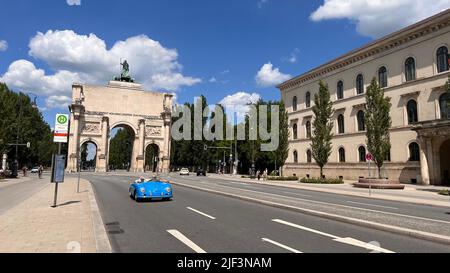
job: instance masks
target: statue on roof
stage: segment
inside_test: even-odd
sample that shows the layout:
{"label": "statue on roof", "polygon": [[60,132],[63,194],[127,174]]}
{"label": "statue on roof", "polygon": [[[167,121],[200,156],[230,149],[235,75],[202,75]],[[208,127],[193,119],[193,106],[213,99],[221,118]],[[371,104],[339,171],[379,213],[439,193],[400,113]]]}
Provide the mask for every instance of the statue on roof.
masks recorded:
{"label": "statue on roof", "polygon": [[123,63],[120,63],[120,64],[122,67],[121,73],[120,77],[115,77],[114,80],[119,81],[125,82],[129,82],[134,83],[135,80],[130,76],[130,70],[129,65],[126,59]]}

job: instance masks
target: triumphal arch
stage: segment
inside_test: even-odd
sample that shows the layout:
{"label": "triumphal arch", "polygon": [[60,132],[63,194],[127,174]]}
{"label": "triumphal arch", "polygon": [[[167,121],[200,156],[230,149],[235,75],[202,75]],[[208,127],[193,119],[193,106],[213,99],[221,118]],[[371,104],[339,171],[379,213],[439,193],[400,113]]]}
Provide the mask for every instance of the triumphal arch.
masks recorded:
{"label": "triumphal arch", "polygon": [[112,129],[119,126],[128,128],[133,137],[131,162],[130,171],[141,172],[145,170],[145,153],[149,145],[156,146],[160,156],[154,157],[157,162],[157,170],[161,172],[168,172],[170,164],[171,112],[173,95],[164,93],[146,91],[141,84],[135,83],[133,79],[128,76],[128,65],[125,61],[121,76],[117,77],[106,86],[99,86],[83,84],[72,84],[73,93],[72,97],[73,101],[70,107],[71,114],[68,153],[68,162],[67,171],[72,172],[77,171],[77,167],[80,162],[82,145],[88,142],[96,144],[97,152],[95,156],[96,164],[95,172],[109,172],[109,149]]}

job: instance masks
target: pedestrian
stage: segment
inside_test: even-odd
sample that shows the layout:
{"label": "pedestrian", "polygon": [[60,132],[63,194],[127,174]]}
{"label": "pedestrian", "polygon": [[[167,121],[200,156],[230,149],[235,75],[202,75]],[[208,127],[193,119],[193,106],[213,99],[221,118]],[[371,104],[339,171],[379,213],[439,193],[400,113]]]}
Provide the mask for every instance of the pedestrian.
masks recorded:
{"label": "pedestrian", "polygon": [[38,171],[38,175],[39,179],[42,179],[43,167],[44,166],[40,165]]}
{"label": "pedestrian", "polygon": [[259,169],[257,172],[257,177],[259,182],[261,178],[261,173]]}
{"label": "pedestrian", "polygon": [[23,173],[23,176],[26,177],[27,175],[27,168],[25,165],[22,169]]}
{"label": "pedestrian", "polygon": [[268,177],[268,169],[266,168],[263,174],[263,180],[266,181],[267,181]]}

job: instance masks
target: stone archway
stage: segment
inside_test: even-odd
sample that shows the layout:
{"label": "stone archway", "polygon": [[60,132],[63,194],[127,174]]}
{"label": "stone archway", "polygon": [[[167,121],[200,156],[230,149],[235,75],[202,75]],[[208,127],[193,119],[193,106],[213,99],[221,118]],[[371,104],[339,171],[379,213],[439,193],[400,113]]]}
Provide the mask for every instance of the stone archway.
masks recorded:
{"label": "stone archway", "polygon": [[170,136],[172,100],[172,94],[145,91],[141,84],[116,81],[112,81],[106,86],[99,86],[76,84],[72,85],[72,103],[69,108],[71,113],[70,124],[67,172],[76,172],[81,150],[82,139],[91,139],[97,144],[97,151],[96,172],[107,172],[109,165],[110,144],[111,130],[119,126],[128,126],[134,138],[131,142],[132,148],[129,170],[133,172],[143,172],[145,167],[145,144],[149,142],[157,142],[160,149],[160,171],[168,172],[170,164]]}
{"label": "stone archway", "polygon": [[118,123],[111,128],[109,135],[108,154],[107,158],[108,170],[113,171],[118,170],[122,170],[131,171],[132,166],[136,166],[136,162],[135,147],[137,137],[136,136],[136,131],[131,125],[123,123]]}
{"label": "stone archway", "polygon": [[98,146],[98,145],[95,141],[91,140],[87,140],[83,141],[81,147],[81,171],[90,172],[95,172],[97,169]]}
{"label": "stone archway", "polygon": [[147,146],[145,150],[145,171],[148,172],[153,172],[153,173],[157,172],[159,166],[158,166],[160,162],[160,148],[157,144],[153,143],[152,143],[148,145]]}
{"label": "stone archway", "polygon": [[442,185],[450,186],[450,139],[448,139],[441,145],[440,152],[440,157],[441,181]]}

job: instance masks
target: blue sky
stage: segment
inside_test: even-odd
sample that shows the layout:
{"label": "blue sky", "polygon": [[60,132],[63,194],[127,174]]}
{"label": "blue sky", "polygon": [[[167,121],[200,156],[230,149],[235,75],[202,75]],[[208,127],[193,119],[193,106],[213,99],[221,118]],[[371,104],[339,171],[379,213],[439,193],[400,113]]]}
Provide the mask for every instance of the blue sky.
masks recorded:
{"label": "blue sky", "polygon": [[48,123],[53,126],[55,112],[66,112],[72,81],[99,84],[106,84],[119,69],[120,57],[129,59],[131,73],[150,90],[163,90],[175,93],[179,103],[192,102],[194,97],[204,94],[210,104],[221,102],[233,104],[245,104],[260,97],[267,99],[279,99],[280,95],[275,85],[388,33],[425,18],[450,7],[450,0],[429,1],[421,0],[393,0],[389,1],[349,0],[231,0],[227,1],[211,0],[129,0],[125,1],[111,0],[18,0],[12,1],[0,0],[2,11],[2,23],[0,27],[0,81],[6,82],[13,90],[37,93],[39,97],[38,102]]}

